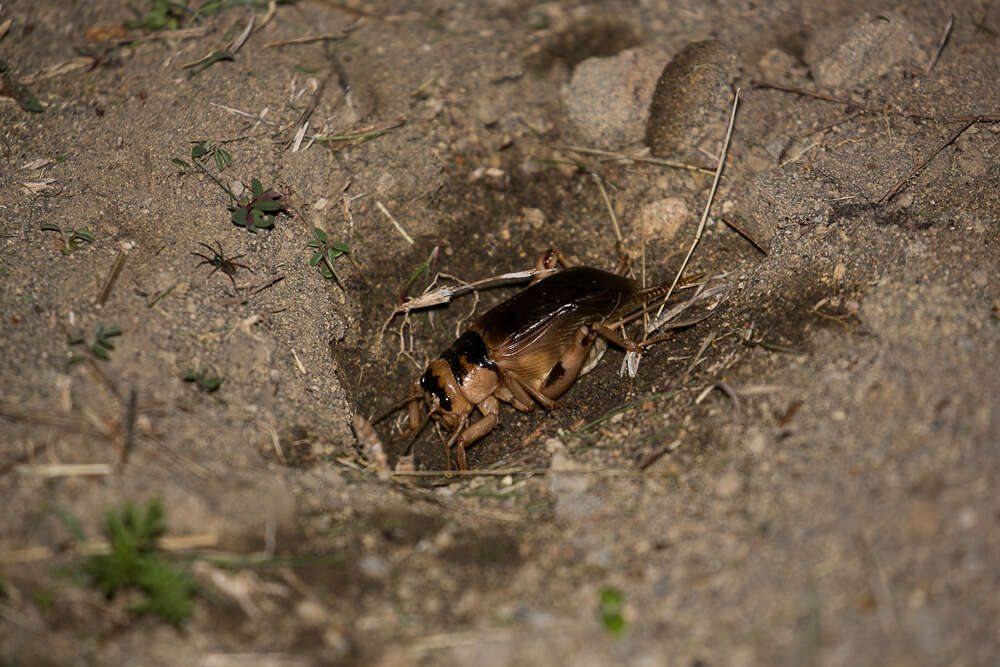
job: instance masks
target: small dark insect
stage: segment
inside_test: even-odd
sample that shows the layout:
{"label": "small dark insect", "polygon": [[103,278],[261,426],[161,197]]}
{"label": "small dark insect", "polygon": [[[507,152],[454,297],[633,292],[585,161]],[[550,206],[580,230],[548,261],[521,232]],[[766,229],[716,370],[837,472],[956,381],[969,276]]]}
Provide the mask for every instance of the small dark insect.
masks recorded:
{"label": "small dark insect", "polygon": [[[581,374],[586,374],[596,365],[609,342],[628,351],[640,352],[670,335],[666,334],[637,343],[623,338],[615,329],[641,315],[645,304],[668,294],[670,281],[647,289],[621,274],[572,265],[554,248],[538,258],[537,272],[530,286],[469,323],[465,332],[431,364],[411,388],[409,403],[410,426],[414,437],[427,420],[421,418],[420,403],[425,403],[430,416],[454,434],[444,448],[450,468],[452,444],[461,470],[467,467],[465,448],[490,432],[497,425],[500,401],[509,403],[519,411],[531,412],[536,402],[550,410]],[[473,413],[477,408],[482,417],[475,419]],[[559,262],[568,268],[557,271]]]}
{"label": "small dark insect", "polygon": [[198,252],[190,253],[203,259],[196,265],[210,264],[213,268],[206,278],[211,277],[215,272],[220,270],[228,276],[232,282],[238,296],[239,292],[234,276],[237,272],[238,268],[244,268],[252,273],[254,271],[244,264],[233,261],[242,258],[246,254],[242,254],[229,258],[225,257],[221,243],[215,240],[218,250],[205,243],[199,242],[200,245],[206,248],[212,253],[211,257],[205,255]]}

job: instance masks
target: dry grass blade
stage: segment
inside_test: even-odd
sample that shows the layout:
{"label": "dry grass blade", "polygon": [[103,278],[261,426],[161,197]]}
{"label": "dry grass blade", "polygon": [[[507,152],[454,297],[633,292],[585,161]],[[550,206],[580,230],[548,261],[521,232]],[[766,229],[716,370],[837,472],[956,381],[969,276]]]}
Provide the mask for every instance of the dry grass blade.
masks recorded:
{"label": "dry grass blade", "polygon": [[911,169],[904,178],[897,182],[895,186],[891,189],[876,202],[879,205],[884,205],[889,201],[915,176],[921,171],[942,151],[953,143],[967,130],[974,124],[980,121],[978,117],[968,121],[945,142],[941,145],[926,158]]}
{"label": "dry grass blade", "polygon": [[101,289],[96,299],[97,305],[102,305],[106,302],[117,279],[124,265],[128,255],[127,251],[120,248],[117,254]]}
{"label": "dry grass blade", "polygon": [[[212,547],[218,545],[219,537],[217,533],[212,532],[173,536],[165,536],[160,538],[157,543],[157,548],[166,551],[185,551]],[[32,562],[54,558],[63,555],[64,551],[56,551],[46,546],[36,546],[4,551],[0,551],[0,564],[12,564]],[[110,546],[106,540],[89,540],[76,545],[75,552],[80,555],[92,555],[110,553]]]}
{"label": "dry grass blade", "polygon": [[[691,326],[706,319],[711,316],[718,306],[729,294],[731,290],[730,286],[726,283],[709,286],[713,281],[720,279],[722,275],[711,278],[703,284],[698,286],[694,294],[687,300],[672,307],[665,312],[658,315],[655,319],[645,330],[647,335],[657,332],[661,332]],[[630,352],[626,353],[619,371],[620,375],[636,376],[642,353]],[[702,312],[692,317],[681,319],[677,318],[693,307],[709,301],[714,301]],[[656,308],[655,304],[648,309]],[[666,335],[662,332],[660,336]]]}
{"label": "dry grass blade", "polygon": [[734,98],[731,114],[721,154],[719,159],[712,186],[694,239],[678,271],[670,288],[667,293],[666,298],[671,296],[704,232],[707,220],[722,173],[725,164],[739,102],[741,89],[737,88]]}
{"label": "dry grass blade", "polygon": [[381,201],[376,200],[376,205],[379,209],[390,221],[399,234],[411,245],[415,245],[415,243],[411,237],[384,205],[383,205]]}
{"label": "dry grass blade", "polygon": [[951,13],[943,33],[937,49],[928,64],[925,70],[925,74],[929,74],[932,69],[939,59],[948,41],[955,22],[955,15]]}
{"label": "dry grass blade", "polygon": [[49,426],[70,431],[78,431],[90,436],[97,436],[104,435],[102,431],[94,427],[82,418],[60,415],[48,410],[34,410],[0,402],[0,416],[10,420]]}
{"label": "dry grass blade", "polygon": [[255,20],[255,16],[251,10],[251,12],[247,24],[242,33],[233,40],[228,47],[227,50],[234,54],[243,46],[253,30]]}
{"label": "dry grass blade", "polygon": [[113,473],[113,466],[105,463],[94,463],[72,464],[23,464],[16,467],[17,472],[24,475],[47,478],[93,476],[105,476]]}
{"label": "dry grass blade", "polygon": [[712,169],[695,165],[692,165],[672,160],[645,156],[637,156],[591,148],[565,145],[556,145],[555,148],[562,151],[567,151],[619,160],[627,160],[637,162],[641,162],[680,169],[693,171],[697,171],[708,174],[714,173]]}
{"label": "dry grass blade", "polygon": [[293,45],[305,44],[318,41],[346,39],[348,35],[344,32],[338,33],[328,33],[321,35],[301,37],[287,40],[266,43],[261,46],[264,48],[272,48]]}

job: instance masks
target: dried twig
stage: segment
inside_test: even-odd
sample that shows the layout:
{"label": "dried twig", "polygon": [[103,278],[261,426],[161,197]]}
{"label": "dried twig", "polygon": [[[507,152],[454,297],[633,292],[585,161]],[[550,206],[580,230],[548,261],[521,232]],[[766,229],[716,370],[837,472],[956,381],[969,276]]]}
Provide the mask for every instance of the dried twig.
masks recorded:
{"label": "dried twig", "polygon": [[[721,176],[725,163],[739,102],[740,92],[739,87],[735,94],[730,118],[723,146],[708,199],[694,239],[667,293],[666,298],[670,297],[682,275],[693,253],[703,234],[707,220]],[[658,319],[662,309],[662,305],[657,315]]]}
{"label": "dried twig", "polygon": [[117,279],[127,259],[128,253],[125,249],[119,248],[111,268],[96,299],[97,305],[102,305],[106,302]]}
{"label": "dried twig", "polygon": [[120,465],[124,465],[127,461],[133,447],[134,439],[135,424],[137,413],[137,392],[134,387],[130,393],[128,402],[126,407],[125,424],[125,436],[120,461]]}
{"label": "dried twig", "polygon": [[595,155],[620,160],[627,160],[671,167],[680,169],[703,172],[709,174],[714,173],[712,169],[695,165],[692,165],[672,160],[645,156],[637,156],[591,148],[565,145],[557,145],[553,147],[557,150],[575,152],[577,153]]}
{"label": "dried twig", "polygon": [[838,98],[825,94],[801,88],[770,82],[752,81],[751,85],[755,88],[766,88],[805,96],[847,106],[869,114],[876,114],[880,113],[895,115],[918,120],[923,120],[943,123],[964,122],[1000,122],[1000,113],[975,115],[971,116],[945,117],[932,116],[903,110],[897,110],[886,107],[868,107],[861,103],[850,100]]}
{"label": "dried twig", "polygon": [[317,41],[346,39],[348,35],[345,31],[338,33],[328,33],[321,35],[309,36],[280,41],[266,43],[261,46],[264,48],[270,48],[310,43]]}
{"label": "dried twig", "polygon": [[966,123],[945,142],[929,155],[929,156],[912,168],[909,173],[875,203],[878,205],[884,205],[894,197],[913,177],[927,166],[940,152],[953,143],[970,127],[974,124],[978,122],[978,118],[974,118]]}
{"label": "dried twig", "polygon": [[299,134],[285,143],[285,150],[296,141],[300,143],[302,138],[305,134],[305,128],[308,120],[314,112],[318,105],[328,83],[329,75],[320,80],[316,90],[313,94],[308,105],[294,122],[278,130],[274,136],[278,136],[289,128],[297,125],[300,127]]}
{"label": "dried twig", "polygon": [[947,43],[954,25],[955,16],[952,12],[944,30],[938,47],[925,69],[925,74],[929,74],[931,70],[939,59],[942,52]]}
{"label": "dried twig", "polygon": [[752,244],[757,249],[765,255],[768,255],[768,250],[763,247],[754,237],[737,224],[725,216],[721,216],[721,220],[727,225]]}

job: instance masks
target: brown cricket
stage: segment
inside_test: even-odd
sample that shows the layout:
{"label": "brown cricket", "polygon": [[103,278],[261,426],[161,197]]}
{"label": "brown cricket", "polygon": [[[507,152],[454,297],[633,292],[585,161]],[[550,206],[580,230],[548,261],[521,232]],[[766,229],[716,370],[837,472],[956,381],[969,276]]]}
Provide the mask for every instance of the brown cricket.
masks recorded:
{"label": "brown cricket", "polygon": [[[641,352],[648,346],[665,338],[668,334],[637,343],[626,340],[613,329],[642,313],[643,305],[668,293],[669,282],[647,289],[625,276],[593,268],[570,266],[559,250],[551,249],[538,258],[537,273],[528,287],[467,324],[466,331],[431,364],[411,388],[409,416],[412,431],[422,428],[420,400],[423,396],[430,417],[455,434],[445,446],[446,460],[451,467],[451,447],[453,443],[459,469],[467,469],[465,448],[488,434],[498,422],[500,400],[524,412],[532,412],[535,402],[550,410],[578,377],[588,372],[598,363],[608,341],[628,351]],[[472,421],[475,408],[482,416]],[[558,270],[559,262],[568,268]]]}

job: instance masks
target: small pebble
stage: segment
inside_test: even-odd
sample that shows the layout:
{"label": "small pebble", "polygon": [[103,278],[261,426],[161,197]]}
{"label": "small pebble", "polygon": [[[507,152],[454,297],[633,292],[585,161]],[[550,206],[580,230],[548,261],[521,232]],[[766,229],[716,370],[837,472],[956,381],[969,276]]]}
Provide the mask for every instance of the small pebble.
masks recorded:
{"label": "small pebble", "polygon": [[737,471],[731,470],[724,473],[717,481],[715,490],[717,495],[722,498],[730,498],[736,495],[742,488],[743,483],[740,475]]}
{"label": "small pebble", "polygon": [[672,240],[682,225],[689,218],[689,211],[684,201],[674,196],[645,204],[640,211],[640,223],[648,240],[660,240],[668,242]]}

